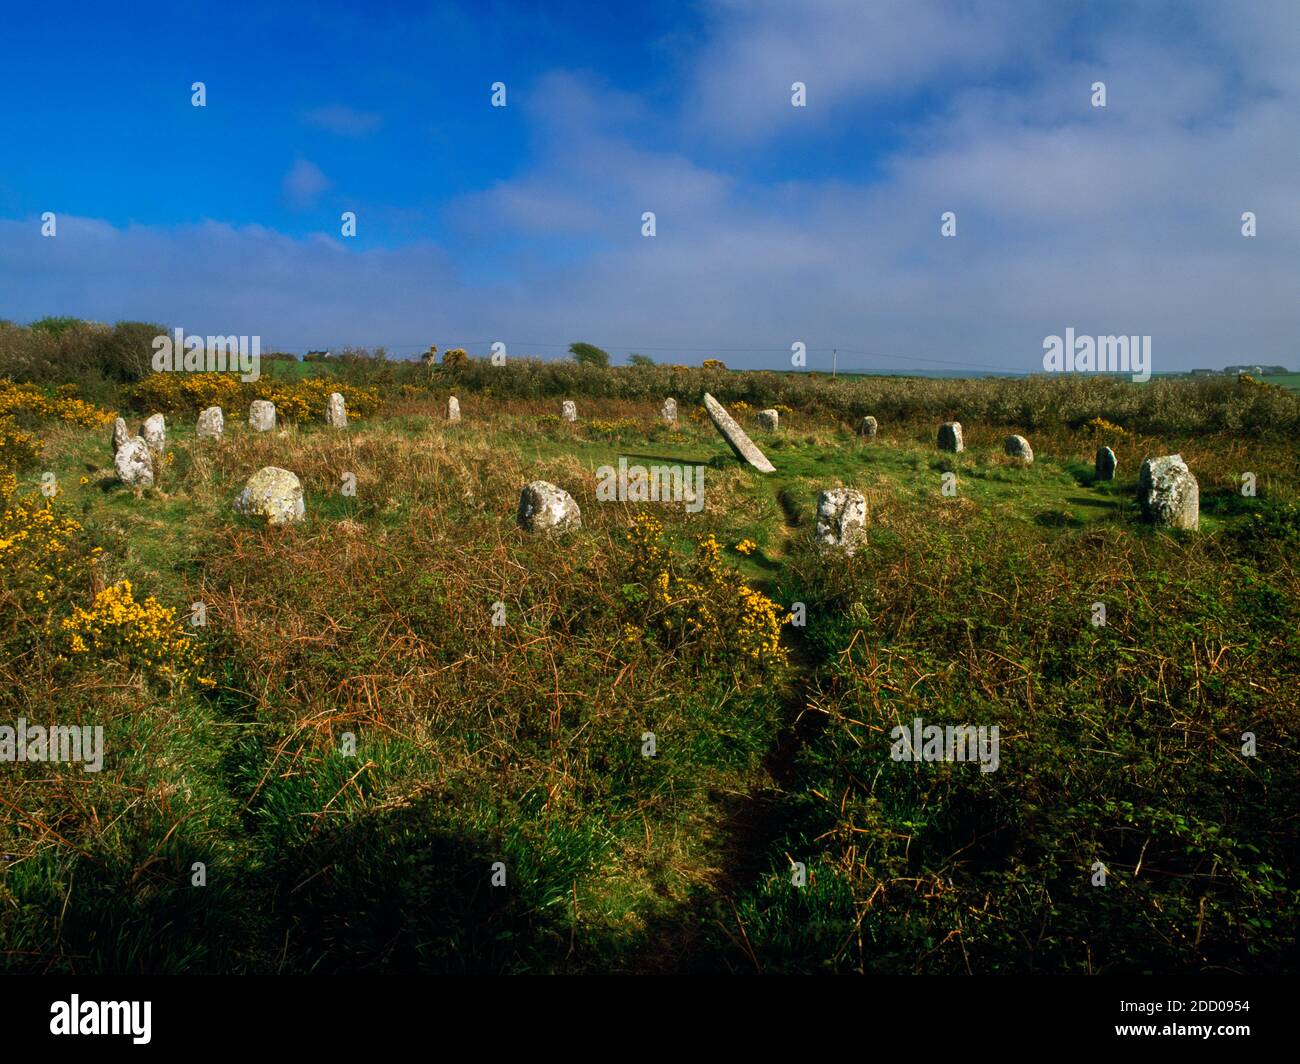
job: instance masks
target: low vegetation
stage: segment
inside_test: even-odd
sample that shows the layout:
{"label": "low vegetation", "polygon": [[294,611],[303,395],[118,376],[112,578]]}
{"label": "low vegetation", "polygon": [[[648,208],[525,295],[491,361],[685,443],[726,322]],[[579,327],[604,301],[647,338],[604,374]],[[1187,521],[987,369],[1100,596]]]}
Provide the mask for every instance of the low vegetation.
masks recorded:
{"label": "low vegetation", "polygon": [[[1104,380],[909,381],[525,362],[406,366],[355,360],[314,365],[320,378],[270,371],[257,386],[143,377],[72,396],[49,383],[1,390],[0,445],[0,720],[103,726],[105,766],[0,763],[0,966],[12,971],[467,972],[608,971],[971,972],[1293,972],[1300,905],[1300,616],[1297,397],[1235,379],[1128,385]],[[1202,531],[1171,535],[1138,524],[1132,490],[1141,458],[1180,450],[1201,483]],[[595,469],[619,460],[706,466],[703,507],[597,502]],[[1000,727],[1000,766],[894,761],[890,731],[914,721]],[[112,476],[108,423],[166,410],[170,457],[140,498]],[[270,531],[231,510],[246,477],[267,464],[292,469],[304,482],[306,524]],[[868,538],[853,558],[822,554],[809,542],[818,490],[854,487],[868,498]],[[525,536],[513,523],[520,486],[541,477],[569,489],[583,510],[583,528],[559,541]],[[706,389],[729,403],[779,470],[766,478],[736,463],[693,401]],[[249,397],[271,397],[297,415],[274,433],[254,434],[241,421]],[[195,440],[193,414],[210,403],[227,406],[227,439]],[[963,420],[968,451],[946,456],[933,449],[936,420]],[[355,420],[345,432],[323,426],[323,395],[342,389]],[[1025,470],[1000,453],[1007,431],[1029,434],[1038,459]],[[1091,456],[1104,443],[1119,455],[1120,480],[1094,484]],[[753,411],[780,404],[782,431],[759,435]],[[880,418],[881,437],[866,444],[851,431],[865,412]],[[682,405],[676,427],[654,416],[668,394]],[[457,426],[440,417],[453,390],[465,416]],[[558,419],[561,396],[579,401],[578,424]]]}

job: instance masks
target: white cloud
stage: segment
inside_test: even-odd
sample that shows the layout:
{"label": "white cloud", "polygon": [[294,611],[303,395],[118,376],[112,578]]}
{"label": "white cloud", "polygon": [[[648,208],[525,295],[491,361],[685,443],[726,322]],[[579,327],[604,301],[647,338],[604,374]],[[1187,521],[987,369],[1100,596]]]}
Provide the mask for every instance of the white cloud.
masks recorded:
{"label": "white cloud", "polygon": [[331,187],[331,182],[317,165],[305,159],[299,158],[282,180],[282,189],[286,200],[295,210],[306,210],[314,206],[320,195]]}

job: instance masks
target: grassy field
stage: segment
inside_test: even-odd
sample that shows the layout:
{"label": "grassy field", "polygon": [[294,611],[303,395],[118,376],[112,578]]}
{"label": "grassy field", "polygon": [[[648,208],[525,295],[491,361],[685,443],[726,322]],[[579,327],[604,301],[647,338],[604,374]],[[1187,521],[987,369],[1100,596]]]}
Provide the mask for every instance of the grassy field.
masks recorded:
{"label": "grassy field", "polygon": [[[1296,573],[1300,453],[1285,439],[1231,432],[1154,435],[1057,423],[1030,433],[1037,461],[1025,469],[1001,455],[1009,425],[967,423],[964,455],[937,453],[932,420],[886,421],[872,443],[825,409],[785,413],[779,433],[759,434],[744,406],[735,410],[778,468],[767,477],[739,465],[708,422],[684,402],[678,428],[656,420],[657,403],[580,397],[578,424],[560,422],[557,402],[461,393],[462,424],[442,420],[444,395],[388,396],[382,412],[337,432],[310,421],[257,436],[230,410],[222,444],[194,439],[191,416],[170,416],[169,458],[142,497],[117,482],[104,429],[48,425],[40,462],[23,470],[15,499],[55,473],[58,509],[81,525],[75,548],[99,559],[56,603],[7,586],[0,718],[104,725],[108,752],[100,774],[65,765],[7,765],[0,819],[0,963],[9,970],[323,972],[434,971],[1162,972],[1295,970],[1300,804],[1300,585]],[[126,578],[197,639],[211,686],[157,677],[128,653],[70,654],[59,618]],[[1140,525],[1132,497],[1142,457],[1180,451],[1201,482],[1202,531],[1177,535]],[[1000,726],[1001,767],[893,761],[889,729],[913,720]],[[596,469],[627,462],[705,466],[704,509],[596,501]],[[267,530],[230,506],[248,475],[267,464],[292,469],[304,483],[307,523]],[[818,491],[840,485],[865,493],[869,535],[854,558],[826,555],[809,543]],[[520,487],[540,477],[566,488],[582,507],[583,528],[560,539],[527,536],[514,525]],[[752,650],[764,600],[784,619],[802,603],[806,624],[783,623],[777,652]],[[1094,484],[1091,458],[1101,443],[1118,453],[1120,478]],[[1258,495],[1241,495],[1244,472],[1255,473]],[[207,623],[184,624],[197,601]]]}

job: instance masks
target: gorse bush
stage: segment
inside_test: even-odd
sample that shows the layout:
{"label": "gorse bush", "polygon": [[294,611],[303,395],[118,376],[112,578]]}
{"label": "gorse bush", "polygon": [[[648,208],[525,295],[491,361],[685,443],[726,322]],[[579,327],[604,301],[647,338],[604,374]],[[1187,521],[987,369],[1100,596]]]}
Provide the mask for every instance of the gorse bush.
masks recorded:
{"label": "gorse bush", "polygon": [[278,416],[293,421],[302,421],[322,417],[329,394],[336,391],[343,395],[350,418],[371,416],[379,409],[380,399],[374,390],[340,382],[330,377],[312,377],[291,381],[283,381],[264,376],[253,382],[244,382],[234,373],[154,373],[127,390],[126,399],[139,411],[171,413],[196,413],[209,406],[219,406],[229,413],[243,408],[256,399],[269,400],[275,404]]}
{"label": "gorse bush", "polygon": [[646,637],[680,652],[696,652],[706,659],[778,667],[788,663],[787,653],[781,642],[782,626],[789,621],[785,611],[774,602],[749,586],[736,571],[722,561],[720,544],[712,533],[697,541],[693,555],[684,560],[665,544],[662,523],[643,513],[634,518],[628,533],[629,555],[628,574],[633,580],[623,586],[624,601],[635,610],[636,621],[625,626],[625,638],[632,643]]}
{"label": "gorse bush", "polygon": [[152,595],[140,603],[135,600],[131,582],[125,579],[99,592],[89,610],[78,608],[60,622],[60,633],[65,641],[66,653],[74,662],[86,657],[116,661],[170,687],[194,684],[211,688],[216,682],[201,673],[203,657],[196,641],[180,631],[174,609],[160,605]]}

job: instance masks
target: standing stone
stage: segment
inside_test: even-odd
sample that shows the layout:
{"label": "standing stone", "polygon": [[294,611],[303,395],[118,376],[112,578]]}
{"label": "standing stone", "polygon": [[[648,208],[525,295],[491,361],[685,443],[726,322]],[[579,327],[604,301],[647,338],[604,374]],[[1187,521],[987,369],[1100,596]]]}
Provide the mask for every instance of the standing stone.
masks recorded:
{"label": "standing stone", "polygon": [[765,431],[773,432],[777,431],[779,424],[779,412],[774,409],[766,409],[758,412],[756,417],[759,427]]}
{"label": "standing stone", "polygon": [[1004,449],[1007,455],[1018,459],[1027,465],[1033,463],[1034,457],[1029,441],[1025,437],[1018,435],[1012,435],[1005,438]]}
{"label": "standing stone", "polygon": [[334,391],[328,398],[326,408],[326,423],[333,428],[347,428],[348,420],[344,396],[340,393]]}
{"label": "standing stone", "polygon": [[873,416],[865,416],[862,419],[858,429],[858,435],[867,438],[876,438],[878,429],[877,419]]}
{"label": "standing stone", "polygon": [[130,486],[140,488],[152,487],[154,483],[154,474],[151,448],[142,436],[128,438],[115,454],[114,464],[119,480]]}
{"label": "standing stone", "polygon": [[461,421],[460,405],[457,396],[449,396],[447,406],[447,420],[453,423]]}
{"label": "standing stone", "polygon": [[1199,526],[1199,485],[1180,454],[1146,459],[1140,469],[1138,499],[1144,518],[1159,526],[1191,530],[1197,530]]}
{"label": "standing stone", "polygon": [[661,409],[661,419],[667,422],[674,423],[678,420],[677,405],[675,398],[669,397],[665,401]]}
{"label": "standing stone", "polygon": [[143,424],[142,435],[151,451],[160,455],[165,451],[166,437],[166,428],[164,416],[159,413],[150,416]]}
{"label": "standing stone", "polygon": [[864,496],[858,491],[840,488],[821,492],[818,501],[815,540],[824,546],[843,549],[850,554],[856,549],[856,542],[862,533],[865,522],[866,504]]}
{"label": "standing stone", "polygon": [[224,432],[224,417],[222,409],[216,405],[202,411],[199,416],[196,427],[196,438],[205,438],[222,439]]}
{"label": "standing stone", "polygon": [[580,510],[576,502],[568,493],[549,482],[537,480],[523,488],[520,499],[517,518],[520,527],[530,532],[559,531],[580,527],[581,523]]}
{"label": "standing stone", "polygon": [[259,432],[270,431],[275,428],[277,418],[275,406],[271,401],[258,399],[251,402],[249,413],[249,424],[252,429]]}
{"label": "standing stone", "polygon": [[112,438],[112,445],[114,456],[121,448],[131,437],[126,422],[123,418],[119,417],[115,421]]}
{"label": "standing stone", "polygon": [[964,447],[961,423],[955,421],[942,424],[939,429],[937,443],[939,449],[954,453],[962,452]]}
{"label": "standing stone", "polygon": [[1108,447],[1100,447],[1096,453],[1095,466],[1095,480],[1100,481],[1114,481],[1117,470],[1117,459],[1112,449]]}
{"label": "standing stone", "polygon": [[250,477],[235,504],[236,510],[241,513],[264,518],[269,525],[282,525],[302,521],[305,517],[305,507],[302,488],[299,480],[294,473],[278,467],[264,467]]}
{"label": "standing stone", "polygon": [[577,418],[576,404],[570,400],[565,400],[562,404],[562,415],[563,420],[571,422],[576,422]]}
{"label": "standing stone", "polygon": [[724,438],[736,456],[761,472],[775,472],[775,468],[730,415],[710,394],[705,393],[703,397],[704,406],[715,427]]}

